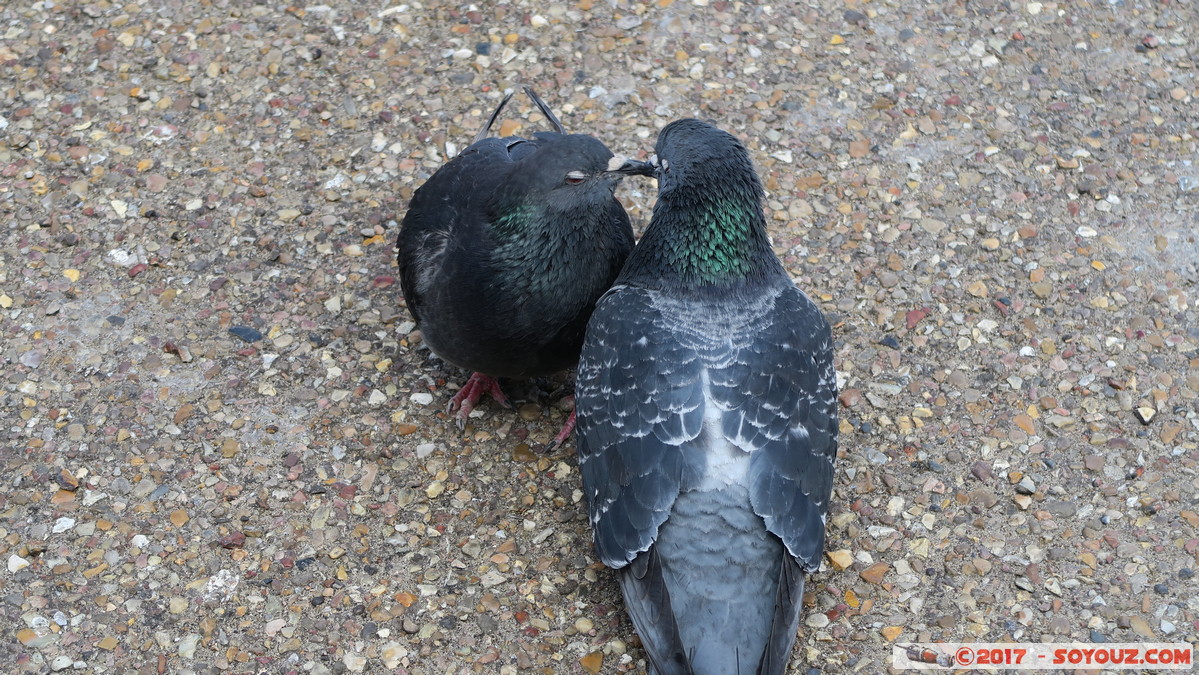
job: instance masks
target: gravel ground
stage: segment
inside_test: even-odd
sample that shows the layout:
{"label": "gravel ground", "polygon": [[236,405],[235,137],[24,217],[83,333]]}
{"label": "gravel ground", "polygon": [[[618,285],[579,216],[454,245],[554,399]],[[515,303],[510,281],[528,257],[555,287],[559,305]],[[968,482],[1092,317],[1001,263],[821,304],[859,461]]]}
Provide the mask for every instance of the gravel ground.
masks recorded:
{"label": "gravel ground", "polygon": [[[562,378],[512,385],[517,413],[485,402],[461,433],[441,410],[464,376],[422,350],[395,281],[393,238],[411,191],[475,133],[504,90],[529,83],[557,109],[568,128],[597,135],[619,153],[647,152],[659,127],[682,115],[710,118],[747,142],[769,191],[768,215],[778,253],[835,322],[844,425],[825,569],[811,579],[793,673],[886,673],[893,641],[1194,641],[1199,630],[1198,317],[1199,125],[1195,2],[812,1],[771,5],[710,0],[512,2],[448,7],[436,2],[291,5],[260,0],[42,1],[0,6],[0,448],[0,659],[22,672],[167,673],[642,673],[645,661],[612,577],[592,556],[572,443],[551,457],[530,451],[560,427]],[[627,181],[619,193],[639,227],[648,219],[653,181]],[[527,100],[515,97],[504,133],[545,127]]]}

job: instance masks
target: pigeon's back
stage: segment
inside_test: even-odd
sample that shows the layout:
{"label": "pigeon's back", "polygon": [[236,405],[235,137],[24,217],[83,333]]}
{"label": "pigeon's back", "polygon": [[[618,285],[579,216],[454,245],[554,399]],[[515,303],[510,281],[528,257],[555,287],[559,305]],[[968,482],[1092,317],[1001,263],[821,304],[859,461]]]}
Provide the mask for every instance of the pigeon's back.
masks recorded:
{"label": "pigeon's back", "polygon": [[440,267],[451,244],[461,249],[488,237],[492,217],[490,205],[497,189],[507,183],[517,163],[536,149],[538,141],[515,137],[503,138],[489,137],[477,141],[441,167],[414,192],[403,221],[398,242],[399,262],[406,302],[411,311],[418,312],[421,297],[429,292],[433,277],[442,271]]}
{"label": "pigeon's back", "polygon": [[744,149],[725,133],[688,119],[665,127],[659,139],[659,197],[651,224],[612,290],[597,304],[580,360],[576,397],[581,471],[598,553],[603,563],[620,570],[620,583],[628,609],[656,672],[666,675],[771,675],[785,672],[799,623],[804,573],[819,568],[837,441],[836,391],[830,327],[813,302],[795,287],[770,248],[760,205],[760,187]]}

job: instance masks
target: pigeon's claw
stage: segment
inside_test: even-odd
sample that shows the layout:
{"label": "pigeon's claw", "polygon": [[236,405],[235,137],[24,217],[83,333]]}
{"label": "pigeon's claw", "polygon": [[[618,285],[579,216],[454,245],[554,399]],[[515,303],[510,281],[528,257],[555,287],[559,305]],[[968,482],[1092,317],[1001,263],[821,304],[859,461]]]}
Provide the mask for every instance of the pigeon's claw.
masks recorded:
{"label": "pigeon's claw", "polygon": [[552,440],[539,450],[544,454],[549,454],[557,449],[570,438],[576,427],[576,412],[572,411],[559,432]]}
{"label": "pigeon's claw", "polygon": [[455,413],[456,423],[460,429],[464,428],[466,420],[484,394],[490,394],[492,398],[505,407],[511,409],[511,405],[496,379],[476,371],[450,400],[446,408],[446,413]]}
{"label": "pigeon's claw", "polygon": [[494,400],[505,408],[511,410],[515,409],[513,405],[509,400],[500,387],[498,380],[492,378],[488,378],[491,380],[490,385],[487,391]]}

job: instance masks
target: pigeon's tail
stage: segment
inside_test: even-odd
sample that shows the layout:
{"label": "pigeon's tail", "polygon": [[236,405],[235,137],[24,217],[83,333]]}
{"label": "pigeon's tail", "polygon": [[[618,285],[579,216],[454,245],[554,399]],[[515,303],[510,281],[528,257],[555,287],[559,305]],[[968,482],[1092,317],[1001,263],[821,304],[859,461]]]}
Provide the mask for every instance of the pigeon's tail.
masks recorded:
{"label": "pigeon's tail", "polygon": [[619,579],[626,606],[637,629],[650,661],[647,670],[650,675],[695,675],[690,666],[692,659],[686,652],[672,608],[670,592],[663,574],[662,563],[655,547],[637,557],[621,571]]}
{"label": "pigeon's tail", "polygon": [[541,112],[551,124],[556,132],[560,134],[566,133],[564,128],[560,121],[545,102],[528,86],[524,86],[523,90],[531,99]]}
{"label": "pigeon's tail", "polygon": [[800,621],[804,586],[804,573],[800,566],[789,556],[784,556],[780,571],[775,607],[770,636],[760,661],[757,672],[761,675],[772,675],[784,673],[789,662]]}
{"label": "pigeon's tail", "polygon": [[[674,624],[686,663],[654,663],[664,675],[780,675],[785,672],[795,638],[801,606],[803,572],[775,536],[768,533],[760,517],[749,507],[748,494],[743,488],[731,486],[718,490],[685,492],[679,496],[669,520],[663,525],[654,549],[659,577],[671,616],[658,626]],[[621,587],[627,586],[632,575],[625,573]],[[644,643],[650,636],[638,625]],[[644,584],[655,570],[651,569],[639,583]],[[649,652],[660,645],[646,645]],[[625,588],[628,603],[630,588]]]}
{"label": "pigeon's tail", "polygon": [[474,139],[473,143],[477,143],[488,136],[493,125],[500,114],[512,97],[514,93],[507,93],[490,116],[482,129],[478,133]]}

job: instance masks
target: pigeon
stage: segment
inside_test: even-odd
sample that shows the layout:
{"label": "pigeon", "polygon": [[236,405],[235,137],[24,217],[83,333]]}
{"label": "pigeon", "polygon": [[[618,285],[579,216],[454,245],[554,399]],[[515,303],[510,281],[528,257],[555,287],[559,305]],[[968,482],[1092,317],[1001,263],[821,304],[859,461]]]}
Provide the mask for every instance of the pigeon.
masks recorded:
{"label": "pigeon", "polygon": [[625,604],[652,664],[648,672],[663,675],[773,675],[785,672],[797,633],[805,575],[818,569],[822,555],[838,434],[836,379],[830,326],[815,303],[796,287],[771,248],[762,207],[763,190],[746,149],[731,135],[705,122],[686,118],[665,125],[657,139],[655,169],[659,192],[650,223],[612,288],[596,304],[581,353],[576,382],[577,444],[584,493],[599,560],[617,571]]}
{"label": "pigeon", "polygon": [[[398,234],[399,277],[404,299],[429,349],[444,361],[474,373],[448,404],[447,413],[456,411],[459,428],[484,393],[511,408],[496,378],[529,378],[551,374],[575,366],[594,302],[611,286],[633,246],[632,224],[613,192],[622,176],[646,172],[646,162],[617,158],[601,141],[589,135],[569,134],[542,99],[526,86],[525,91],[556,131],[534,133],[532,138],[490,137],[488,132],[512,95],[505,96],[471,145],[437,170],[413,195]],[[576,420],[573,412],[550,448],[568,438]]]}

